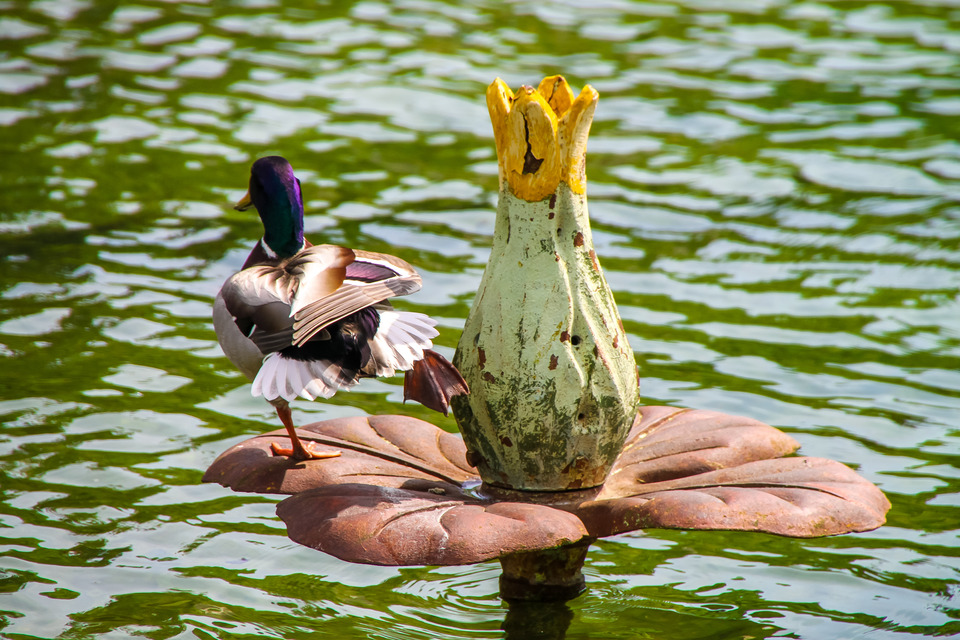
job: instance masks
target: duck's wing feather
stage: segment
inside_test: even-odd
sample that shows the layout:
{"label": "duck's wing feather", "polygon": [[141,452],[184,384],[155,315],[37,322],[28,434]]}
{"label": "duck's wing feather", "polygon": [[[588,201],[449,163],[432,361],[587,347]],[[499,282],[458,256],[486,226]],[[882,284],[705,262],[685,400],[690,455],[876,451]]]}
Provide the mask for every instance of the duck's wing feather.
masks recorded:
{"label": "duck's wing feather", "polygon": [[282,349],[292,344],[294,333],[294,310],[314,300],[326,298],[342,287],[349,265],[356,259],[352,250],[332,245],[309,247],[289,260],[273,265],[255,265],[233,275],[224,285],[219,293],[241,332],[255,343],[264,354]]}
{"label": "duck's wing feather", "polygon": [[412,293],[420,289],[422,280],[409,264],[398,258],[384,254],[354,250],[355,259],[346,268],[342,283],[335,291],[309,301],[304,298],[291,310],[294,316],[292,343],[297,346],[304,344],[330,324],[362,309],[381,302],[391,297]]}

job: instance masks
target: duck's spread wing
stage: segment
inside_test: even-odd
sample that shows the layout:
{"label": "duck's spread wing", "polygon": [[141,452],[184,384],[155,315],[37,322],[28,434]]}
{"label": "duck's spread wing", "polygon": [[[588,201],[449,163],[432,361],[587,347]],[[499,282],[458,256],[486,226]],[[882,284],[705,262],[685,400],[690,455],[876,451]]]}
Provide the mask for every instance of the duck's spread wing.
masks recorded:
{"label": "duck's spread wing", "polygon": [[291,259],[276,265],[256,265],[234,274],[221,288],[221,296],[241,332],[253,341],[264,354],[282,349],[292,344],[294,333],[294,310],[310,301],[327,297],[342,287],[349,267],[355,258],[353,250],[331,245],[323,245],[308,248]]}
{"label": "duck's spread wing", "polygon": [[309,300],[299,298],[294,308],[293,344],[298,346],[304,344],[331,323],[391,297],[409,294],[420,289],[422,280],[409,264],[398,258],[383,254],[354,250],[355,259],[347,266],[341,285],[334,291],[326,295]]}

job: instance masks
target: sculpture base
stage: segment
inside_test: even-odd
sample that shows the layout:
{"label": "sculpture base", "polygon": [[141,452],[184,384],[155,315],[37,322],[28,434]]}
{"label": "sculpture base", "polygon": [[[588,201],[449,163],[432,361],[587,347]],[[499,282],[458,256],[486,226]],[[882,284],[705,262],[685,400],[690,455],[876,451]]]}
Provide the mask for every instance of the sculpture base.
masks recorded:
{"label": "sculpture base", "polygon": [[576,544],[557,548],[515,553],[500,558],[503,572],[499,580],[501,598],[508,601],[565,601],[577,597],[587,589],[582,570],[590,544],[594,539],[587,539]]}

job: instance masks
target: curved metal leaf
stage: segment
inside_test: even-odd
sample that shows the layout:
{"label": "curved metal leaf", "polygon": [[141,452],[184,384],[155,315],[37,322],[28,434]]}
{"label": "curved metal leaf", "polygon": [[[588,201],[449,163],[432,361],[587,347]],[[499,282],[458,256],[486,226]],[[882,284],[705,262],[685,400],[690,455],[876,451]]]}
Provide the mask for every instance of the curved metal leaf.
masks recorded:
{"label": "curved metal leaf", "polygon": [[757,461],[726,469],[638,486],[633,496],[584,502],[576,510],[592,535],[599,537],[644,528],[720,529],[759,531],[794,537],[811,537],[874,529],[883,523],[890,503],[878,488],[841,463],[821,458],[799,457]]}
{"label": "curved metal leaf", "polygon": [[340,418],[306,425],[297,430],[302,439],[324,445],[317,450],[340,450],[341,457],[319,460],[298,461],[274,455],[270,448],[272,442],[288,445],[289,439],[284,430],[273,431],[241,442],[220,455],[203,476],[203,482],[217,482],[238,491],[291,494],[322,486],[344,483],[361,483],[390,487],[403,487],[411,480],[434,482],[456,492],[463,481],[476,476],[475,470],[466,462],[464,444],[459,436],[448,433],[425,421],[403,416],[377,416]]}
{"label": "curved metal leaf", "polygon": [[633,495],[647,483],[694,475],[717,469],[730,467],[752,461],[784,456],[796,450],[800,446],[793,438],[768,425],[752,419],[709,411],[657,406],[643,406],[640,410],[620,455],[615,463],[598,499]]}
{"label": "curved metal leaf", "polygon": [[295,495],[279,503],[277,512],[287,525],[289,538],[299,543],[323,551],[347,561],[388,565],[452,565],[473,563],[520,551],[554,548],[580,540],[588,533],[576,515],[548,507],[534,504],[503,502],[485,503],[454,498],[441,494],[356,484],[343,484],[320,488]]}

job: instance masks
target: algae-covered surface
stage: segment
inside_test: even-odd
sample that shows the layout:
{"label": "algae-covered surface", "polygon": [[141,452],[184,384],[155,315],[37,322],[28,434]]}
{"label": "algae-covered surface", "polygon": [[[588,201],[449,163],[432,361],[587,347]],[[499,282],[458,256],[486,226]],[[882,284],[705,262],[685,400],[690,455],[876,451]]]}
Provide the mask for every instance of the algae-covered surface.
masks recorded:
{"label": "algae-covered surface", "polygon": [[[529,638],[537,632],[572,638],[841,638],[946,637],[960,633],[960,43],[960,14],[955,2],[793,2],[740,0],[578,3],[410,0],[354,3],[14,0],[0,2],[0,597],[1,638]],[[587,593],[563,607],[508,609],[497,596],[500,565],[394,568],[350,564],[290,542],[275,509],[280,497],[235,493],[199,480],[217,454],[247,437],[280,427],[274,413],[218,351],[209,315],[214,294],[261,234],[257,216],[230,208],[244,193],[251,160],[270,153],[288,157],[303,183],[309,238],[398,255],[421,271],[424,290],[395,304],[439,318],[438,349],[451,358],[489,253],[499,179],[484,90],[499,75],[513,88],[563,73],[577,92],[588,82],[601,94],[588,144],[587,189],[594,242],[640,368],[641,401],[745,415],[779,427],[802,444],[801,454],[840,460],[880,487],[894,505],[882,529],[832,538],[798,540],[753,533],[648,530],[596,542],[586,560]],[[355,415],[405,413],[456,431],[454,420],[402,401],[401,379],[369,381],[328,401],[293,405],[298,423]]]}

